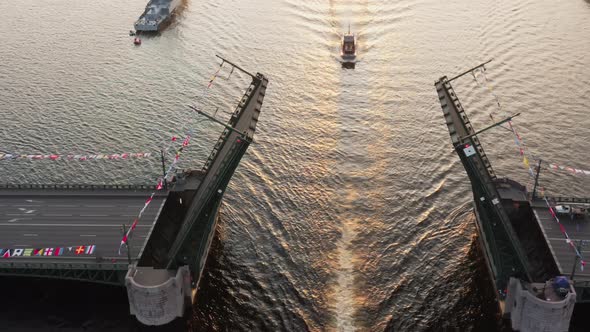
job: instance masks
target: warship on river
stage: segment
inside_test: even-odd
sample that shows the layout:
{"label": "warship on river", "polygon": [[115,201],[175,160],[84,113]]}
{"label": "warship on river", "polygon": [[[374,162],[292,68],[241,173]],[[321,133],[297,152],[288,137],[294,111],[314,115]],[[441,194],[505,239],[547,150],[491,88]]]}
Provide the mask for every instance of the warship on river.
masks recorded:
{"label": "warship on river", "polygon": [[134,26],[136,31],[158,31],[164,24],[170,20],[174,12],[180,7],[182,0],[150,0],[146,6],[144,12],[135,23]]}
{"label": "warship on river", "polygon": [[568,331],[575,306],[587,306],[590,301],[590,272],[584,269],[585,262],[580,248],[590,239],[590,219],[588,215],[590,199],[569,197],[547,197],[538,193],[538,183],[541,161],[537,164],[536,173],[530,168],[536,181],[532,192],[516,181],[496,176],[478,138],[478,134],[506,122],[510,123],[510,130],[518,137],[510,122],[515,115],[476,132],[451,85],[451,81],[481,68],[485,70],[486,62],[450,79],[444,76],[434,83],[454,149],[460,158],[471,183],[474,198],[475,224],[478,235],[478,244],[483,254],[502,317],[510,320],[510,325],[514,330],[535,332],[540,331]]}

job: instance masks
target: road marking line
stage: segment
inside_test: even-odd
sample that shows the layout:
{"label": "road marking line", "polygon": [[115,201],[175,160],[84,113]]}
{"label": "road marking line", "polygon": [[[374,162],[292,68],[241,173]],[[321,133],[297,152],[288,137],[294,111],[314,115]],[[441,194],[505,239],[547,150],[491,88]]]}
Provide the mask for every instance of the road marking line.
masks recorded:
{"label": "road marking line", "polygon": [[90,208],[95,207],[116,207],[116,205],[84,205],[84,207],[92,207]]}
{"label": "road marking line", "polygon": [[67,217],[67,216],[71,217],[73,215],[71,214],[44,214],[41,216],[46,216],[51,217],[55,216],[56,217]]}
{"label": "road marking line", "polygon": [[53,207],[76,207],[79,205],[50,205]]}
{"label": "road marking line", "polygon": [[20,216],[24,215],[21,213],[19,214],[4,214],[7,216]]}
{"label": "road marking line", "polygon": [[29,236],[34,237],[38,236],[38,234],[22,234],[25,236]]}
{"label": "road marking line", "polygon": [[10,220],[7,221],[10,223],[11,223],[15,222],[19,220],[18,218],[14,218]]}
{"label": "road marking line", "polygon": [[92,234],[82,234],[79,236],[84,237],[96,237],[96,235]]}
{"label": "road marking line", "polygon": [[109,215],[97,214],[83,214],[79,216],[84,217],[105,217]]}

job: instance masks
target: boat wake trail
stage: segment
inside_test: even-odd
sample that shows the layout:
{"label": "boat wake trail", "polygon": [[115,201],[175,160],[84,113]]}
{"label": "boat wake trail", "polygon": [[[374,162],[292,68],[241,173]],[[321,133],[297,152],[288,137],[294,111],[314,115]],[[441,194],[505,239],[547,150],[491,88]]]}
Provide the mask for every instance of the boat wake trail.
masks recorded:
{"label": "boat wake trail", "polygon": [[336,273],[337,279],[337,283],[334,291],[335,309],[335,318],[337,331],[355,331],[354,320],[354,311],[355,305],[353,288],[354,286],[354,280],[353,273],[354,269],[353,260],[353,253],[351,249],[352,241],[355,237],[354,227],[345,223],[343,226],[342,237],[337,246],[338,264],[338,269]]}

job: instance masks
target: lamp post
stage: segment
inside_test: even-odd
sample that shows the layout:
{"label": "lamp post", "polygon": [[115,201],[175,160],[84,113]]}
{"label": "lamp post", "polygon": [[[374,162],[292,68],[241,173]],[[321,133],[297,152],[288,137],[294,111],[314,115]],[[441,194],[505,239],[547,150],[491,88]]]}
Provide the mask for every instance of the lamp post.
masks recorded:
{"label": "lamp post", "polygon": [[538,184],[539,175],[541,170],[541,164],[542,160],[540,159],[538,163],[536,176],[535,177],[535,181],[532,196],[533,201],[536,197],[536,191]]}
{"label": "lamp post", "polygon": [[164,153],[163,149],[160,150],[161,154],[161,159],[163,175],[163,181],[164,189],[167,190],[166,170],[165,165],[165,160]]}
{"label": "lamp post", "polygon": [[[128,259],[129,264],[131,264],[131,255],[129,243],[129,236],[126,240],[125,244],[127,249],[127,253]],[[124,223],[122,226],[123,234],[123,236],[125,236],[127,232],[126,231],[126,227]]]}
{"label": "lamp post", "polygon": [[570,280],[573,280],[575,274],[576,268],[576,266],[578,262],[579,257],[577,253],[580,253],[581,255],[581,251],[582,247],[588,243],[588,240],[579,240],[577,246],[576,245],[577,251],[575,254],[575,258],[573,266],[571,275],[570,276]]}

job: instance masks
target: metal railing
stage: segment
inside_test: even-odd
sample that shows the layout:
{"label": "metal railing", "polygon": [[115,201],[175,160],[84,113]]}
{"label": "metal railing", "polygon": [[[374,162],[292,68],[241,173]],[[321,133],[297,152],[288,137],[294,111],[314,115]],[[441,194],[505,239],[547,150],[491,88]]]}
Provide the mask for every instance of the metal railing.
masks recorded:
{"label": "metal railing", "polygon": [[548,200],[558,203],[573,203],[590,204],[590,198],[584,198],[570,197],[556,196],[558,197],[552,196],[547,196]]}
{"label": "metal railing", "polygon": [[135,185],[128,185],[106,184],[7,184],[9,183],[3,184],[0,183],[0,189],[33,190],[153,190],[157,187],[154,185],[145,185],[141,184]]}

